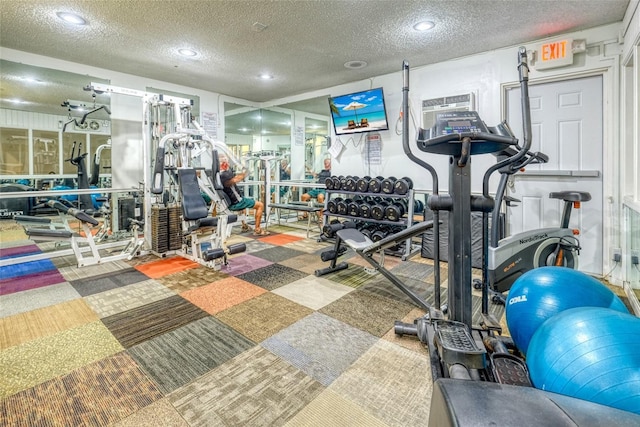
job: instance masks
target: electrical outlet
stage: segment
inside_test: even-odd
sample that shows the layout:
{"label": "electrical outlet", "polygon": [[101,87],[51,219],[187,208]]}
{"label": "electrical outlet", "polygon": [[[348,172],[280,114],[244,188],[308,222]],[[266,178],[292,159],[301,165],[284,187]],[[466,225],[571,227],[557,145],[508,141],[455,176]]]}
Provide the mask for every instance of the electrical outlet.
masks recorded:
{"label": "electrical outlet", "polygon": [[621,248],[614,248],[612,251],[612,260],[617,263],[621,262],[622,258],[622,252]]}
{"label": "electrical outlet", "polygon": [[638,250],[632,250],[631,253],[631,264],[634,265],[638,265],[640,262],[640,251]]}

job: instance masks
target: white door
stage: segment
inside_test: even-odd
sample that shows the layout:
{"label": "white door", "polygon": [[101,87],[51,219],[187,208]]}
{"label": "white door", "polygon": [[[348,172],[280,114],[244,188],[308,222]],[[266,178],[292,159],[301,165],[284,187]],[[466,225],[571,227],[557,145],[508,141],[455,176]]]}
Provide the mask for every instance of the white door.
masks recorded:
{"label": "white door", "polygon": [[[592,197],[591,201],[583,203],[581,209],[573,210],[569,227],[580,230],[580,244],[582,248],[579,258],[579,270],[599,276],[603,275],[603,195],[602,173],[603,167],[603,101],[602,76],[589,77],[534,85],[529,87],[532,119],[532,151],[540,151],[549,156],[549,163],[542,165],[529,165],[524,173],[515,174],[506,194],[521,200],[519,207],[507,209],[507,225],[509,234],[546,227],[555,227],[559,225],[563,204],[560,200],[547,198],[550,192],[575,190],[589,192]],[[520,87],[507,90],[507,120],[518,137],[522,137],[522,121],[520,105]]]}

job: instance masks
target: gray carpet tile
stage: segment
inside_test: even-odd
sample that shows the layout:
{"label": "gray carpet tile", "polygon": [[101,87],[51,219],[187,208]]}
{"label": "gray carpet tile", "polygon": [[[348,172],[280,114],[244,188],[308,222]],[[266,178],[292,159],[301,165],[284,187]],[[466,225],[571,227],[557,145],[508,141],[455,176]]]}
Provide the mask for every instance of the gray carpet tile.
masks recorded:
{"label": "gray carpet tile", "polygon": [[67,281],[71,282],[80,279],[102,275],[106,275],[110,273],[118,272],[131,268],[126,262],[119,260],[120,261],[115,261],[78,268],[74,266],[58,268],[60,272]]}
{"label": "gray carpet tile", "polygon": [[[375,278],[365,284],[359,289],[373,293],[385,297],[411,304],[414,304],[410,298],[401,290],[385,277],[378,273]],[[407,277],[397,276],[405,286],[420,297],[427,301],[432,301],[433,299],[432,294],[434,289],[433,284]]]}
{"label": "gray carpet tile", "polygon": [[111,425],[111,427],[190,427],[165,397],[145,407],[126,418],[118,422]]}
{"label": "gray carpet tile", "polygon": [[97,313],[100,318],[108,317],[116,314],[152,303],[175,295],[175,293],[154,279],[146,279],[146,280],[125,286],[90,295],[84,298],[88,305]]}
{"label": "gray carpet tile", "polygon": [[61,283],[15,293],[0,296],[0,318],[6,317],[49,306],[79,298],[79,293],[67,282]]}
{"label": "gray carpet tile", "polygon": [[78,292],[83,297],[139,282],[147,280],[149,278],[142,273],[132,268],[125,268],[127,269],[107,273],[96,276],[78,279],[70,282],[71,284]]}
{"label": "gray carpet tile", "polygon": [[338,395],[329,389],[322,392],[319,396],[287,422],[284,427],[336,426],[377,427],[388,427],[388,425],[365,411],[350,400]]}
{"label": "gray carpet tile", "polygon": [[377,295],[372,293],[360,290],[356,290],[319,310],[322,313],[335,318],[378,337],[382,337],[387,331],[393,327],[395,320],[405,317],[414,307],[413,305]]}
{"label": "gray carpet tile", "polygon": [[264,341],[261,345],[284,359],[321,383],[326,386],[332,382],[377,341],[377,338],[369,334],[328,316],[318,313],[313,313]]}
{"label": "gray carpet tile", "polygon": [[301,255],[305,254],[305,252],[289,248],[285,246],[277,246],[275,247],[267,248],[253,253],[253,255],[274,262],[278,262],[282,261]]}
{"label": "gray carpet tile", "polygon": [[164,393],[169,393],[207,372],[255,345],[256,344],[218,320],[211,317],[206,317],[132,347],[128,351],[137,362],[149,375]]}
{"label": "gray carpet tile", "polygon": [[167,398],[191,427],[230,426],[281,426],[321,393],[324,388],[321,384],[262,347],[256,346],[194,381],[170,394]]}
{"label": "gray carpet tile", "polygon": [[404,262],[399,263],[395,266],[391,270],[394,275],[402,277],[408,277],[417,280],[425,280],[433,274],[433,266],[422,264],[424,263],[419,263],[408,260]]}
{"label": "gray carpet tile", "polygon": [[[362,266],[350,264],[348,268],[346,269],[324,275],[323,277],[341,284],[357,288],[363,285],[377,276],[369,272]],[[329,266],[328,262],[325,266]]]}
{"label": "gray carpet tile", "polygon": [[214,316],[255,342],[261,342],[271,336],[313,312],[313,310],[270,292],[269,291],[215,314]]}
{"label": "gray carpet tile", "polygon": [[207,313],[178,295],[171,297],[107,317],[102,319],[103,323],[126,349],[154,337],[181,327],[191,322],[208,316]]}
{"label": "gray carpet tile", "polygon": [[265,267],[250,271],[246,273],[238,275],[237,277],[243,280],[261,287],[267,290],[273,290],[279,287],[303,278],[307,276],[307,274],[298,270],[278,264],[272,264]]}
{"label": "gray carpet tile", "polygon": [[245,242],[246,246],[246,250],[245,253],[250,253],[252,254],[256,252],[260,252],[267,249],[275,247],[274,245],[264,242],[262,242],[258,240],[253,240],[252,238],[252,240]]}
{"label": "gray carpet tile", "polygon": [[291,283],[282,286],[272,291],[272,293],[282,296],[301,305],[317,310],[353,291],[353,288],[313,275],[310,275]]}
{"label": "gray carpet tile", "polygon": [[327,389],[350,401],[390,426],[398,427],[415,426],[427,426],[429,417],[430,401],[433,386],[428,353],[420,354],[393,344],[385,340],[379,340]]}

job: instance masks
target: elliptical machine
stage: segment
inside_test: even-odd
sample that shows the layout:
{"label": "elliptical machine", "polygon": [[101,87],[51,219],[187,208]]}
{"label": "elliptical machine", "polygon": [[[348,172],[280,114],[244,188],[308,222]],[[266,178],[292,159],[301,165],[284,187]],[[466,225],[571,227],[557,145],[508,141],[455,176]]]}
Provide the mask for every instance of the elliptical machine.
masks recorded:
{"label": "elliptical machine", "polygon": [[[471,195],[471,159],[473,155],[503,152],[514,153],[489,168],[485,173],[485,177],[497,170],[523,161],[531,145],[531,126],[528,89],[528,68],[525,48],[519,48],[518,65],[522,95],[522,109],[524,129],[524,144],[520,147],[518,139],[506,132],[492,133],[475,111],[442,113],[437,116],[436,123],[432,129],[419,129],[417,141],[418,148],[425,153],[447,155],[449,159],[449,194],[439,194],[436,187],[426,203],[436,213],[441,210],[449,211],[448,278],[447,318],[439,307],[430,307],[428,314],[410,324],[396,322],[395,331],[397,335],[408,334],[417,335],[422,342],[428,345],[432,364],[432,379],[447,377],[461,379],[479,379],[494,381],[501,376],[495,371],[506,359],[495,360],[494,355],[488,359],[486,349],[478,345],[474,332],[491,336],[493,331],[502,332],[498,321],[483,307],[481,325],[473,325],[472,307],[471,222],[471,211],[478,211],[488,215],[494,208],[495,203],[489,192],[488,179],[483,180],[483,195]],[[403,145],[410,159],[424,167],[434,175],[431,166],[411,154],[406,135]],[[518,377],[528,378],[523,360],[509,360],[509,369],[517,369],[524,374]],[[408,108],[408,65],[404,63],[405,93],[404,108]],[[408,135],[407,122],[403,134]],[[440,290],[437,282],[435,292]]]}

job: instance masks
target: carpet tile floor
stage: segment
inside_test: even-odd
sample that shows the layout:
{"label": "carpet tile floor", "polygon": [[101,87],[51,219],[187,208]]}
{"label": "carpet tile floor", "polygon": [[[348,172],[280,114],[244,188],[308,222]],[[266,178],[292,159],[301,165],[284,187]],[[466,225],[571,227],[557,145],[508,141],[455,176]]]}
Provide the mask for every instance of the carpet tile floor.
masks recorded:
{"label": "carpet tile floor", "polygon": [[[274,225],[269,236],[234,234],[229,243],[245,242],[248,251],[230,256],[228,265],[216,271],[177,256],[146,255],[130,260],[77,268],[72,257],[67,256],[21,266],[2,267],[0,275],[0,426],[105,426],[128,427],[153,426],[329,426],[406,427],[427,425],[432,384],[428,354],[416,337],[398,337],[392,332],[395,319],[410,322],[423,314],[410,299],[379,274],[372,274],[367,263],[350,251],[340,259],[350,264],[348,269],[318,277],[313,272],[329,265],[320,260],[320,253],[334,244],[317,240],[317,236],[307,239],[303,230]],[[433,301],[433,264],[417,256],[405,261],[386,256],[385,265],[428,301]],[[0,258],[24,256],[46,249],[18,237],[0,243]]]}

